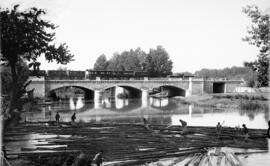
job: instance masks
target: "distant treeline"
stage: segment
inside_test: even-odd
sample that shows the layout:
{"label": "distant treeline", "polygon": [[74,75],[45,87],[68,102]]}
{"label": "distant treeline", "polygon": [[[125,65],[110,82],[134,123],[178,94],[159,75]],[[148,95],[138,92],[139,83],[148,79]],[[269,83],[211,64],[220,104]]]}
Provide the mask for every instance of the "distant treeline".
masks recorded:
{"label": "distant treeline", "polygon": [[172,72],[173,62],[171,61],[169,56],[166,50],[161,46],[157,46],[157,48],[156,49],[152,49],[147,53],[139,48],[138,46],[138,48],[134,50],[132,49],[128,51],[124,51],[121,53],[114,53],[111,59],[107,60],[106,55],[103,54],[98,57],[94,65],[94,70],[107,70],[128,71],[143,71],[148,72],[148,74],[152,77],[164,77],[168,75],[172,74]]}
{"label": "distant treeline", "polygon": [[220,69],[202,69],[198,71],[197,71],[193,74],[198,77],[211,78],[222,78],[235,79],[239,79],[244,78],[245,82],[246,80],[247,86],[253,87],[256,83],[256,74],[251,68],[247,67],[237,67],[233,66],[235,67]]}

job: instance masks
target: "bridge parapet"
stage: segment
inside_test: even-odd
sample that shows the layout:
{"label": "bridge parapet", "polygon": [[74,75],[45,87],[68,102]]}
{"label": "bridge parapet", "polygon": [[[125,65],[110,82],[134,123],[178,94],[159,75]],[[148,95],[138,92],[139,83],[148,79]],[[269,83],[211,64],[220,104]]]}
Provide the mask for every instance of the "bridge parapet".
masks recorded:
{"label": "bridge parapet", "polygon": [[182,82],[189,82],[189,80],[46,80],[46,82],[74,82],[78,82],[76,83],[80,82],[87,83],[85,82],[94,83],[146,83],[144,82],[153,83],[170,83],[175,82],[173,83]]}

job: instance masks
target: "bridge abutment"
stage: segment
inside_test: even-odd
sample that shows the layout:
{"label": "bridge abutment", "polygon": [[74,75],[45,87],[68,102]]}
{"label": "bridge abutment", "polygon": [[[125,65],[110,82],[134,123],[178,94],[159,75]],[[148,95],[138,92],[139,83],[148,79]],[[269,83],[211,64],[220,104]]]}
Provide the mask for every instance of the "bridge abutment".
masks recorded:
{"label": "bridge abutment", "polygon": [[204,79],[200,78],[195,78],[197,79],[192,78],[190,82],[191,82],[191,95],[202,95],[204,92]]}
{"label": "bridge abutment", "polygon": [[30,75],[29,80],[33,80],[32,81],[26,89],[26,90],[30,90],[34,89],[33,94],[34,97],[43,98],[46,96],[45,80],[45,78],[43,77],[31,77]]}

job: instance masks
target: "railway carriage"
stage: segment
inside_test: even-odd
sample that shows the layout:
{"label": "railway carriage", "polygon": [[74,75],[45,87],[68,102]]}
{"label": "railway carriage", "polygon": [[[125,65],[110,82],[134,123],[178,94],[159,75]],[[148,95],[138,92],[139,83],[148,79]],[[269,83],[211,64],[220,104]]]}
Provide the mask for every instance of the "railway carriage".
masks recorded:
{"label": "railway carriage", "polygon": [[93,79],[93,80],[97,79],[104,80],[120,80],[139,79],[143,79],[143,78],[148,76],[147,72],[139,71],[122,71],[104,70],[86,70],[88,71],[87,78],[89,79]]}

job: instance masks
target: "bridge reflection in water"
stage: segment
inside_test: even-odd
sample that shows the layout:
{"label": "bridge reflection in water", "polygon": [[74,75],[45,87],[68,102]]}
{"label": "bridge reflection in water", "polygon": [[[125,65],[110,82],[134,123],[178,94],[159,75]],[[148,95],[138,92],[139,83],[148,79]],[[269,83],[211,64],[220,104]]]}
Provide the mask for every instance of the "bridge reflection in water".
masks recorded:
{"label": "bridge reflection in water", "polygon": [[[71,98],[66,101],[54,103],[50,106],[42,107],[40,112],[29,112],[26,116],[26,120],[31,121],[47,121],[51,119],[54,120],[55,113],[59,110],[61,117],[61,121],[71,121],[71,116],[76,110],[77,116],[76,122],[85,122],[106,123],[110,122],[119,123],[143,124],[142,117],[146,118],[150,124],[175,125],[180,125],[179,119],[183,119],[188,122],[188,126],[216,126],[217,122],[224,122],[224,126],[233,127],[246,123],[248,128],[255,128],[266,129],[268,126],[269,112],[260,110],[251,112],[243,110],[235,110],[221,109],[205,108],[188,105],[183,105],[177,98],[160,98],[162,99],[154,98],[146,98],[146,102],[140,99],[123,99],[112,97],[101,97],[99,101],[85,100],[81,97],[77,98]],[[241,158],[242,162],[248,165],[263,165],[259,163],[269,163],[269,149],[267,153],[250,155],[246,158]],[[95,107],[95,105],[99,105],[99,107]],[[51,116],[48,112],[52,112]]]}
{"label": "bridge reflection in water", "polygon": [[76,121],[89,122],[98,120],[99,121],[115,122],[138,123],[142,123],[142,117],[147,117],[150,123],[161,124],[176,125],[180,125],[179,119],[183,119],[187,121],[190,126],[215,126],[219,122],[224,122],[224,125],[234,127],[246,123],[248,128],[268,128],[268,119],[269,121],[268,112],[261,110],[256,111],[234,110],[223,109],[205,108],[182,104],[177,98],[146,98],[144,102],[140,99],[122,99],[115,97],[101,97],[99,101],[85,100],[81,97],[77,98],[70,98],[68,101],[56,102],[51,105],[45,107],[41,107],[40,111],[32,112],[28,112],[22,115],[22,120],[31,121],[44,121],[53,120],[57,111],[60,113],[62,121],[69,122],[72,114],[76,111],[77,117]]}

